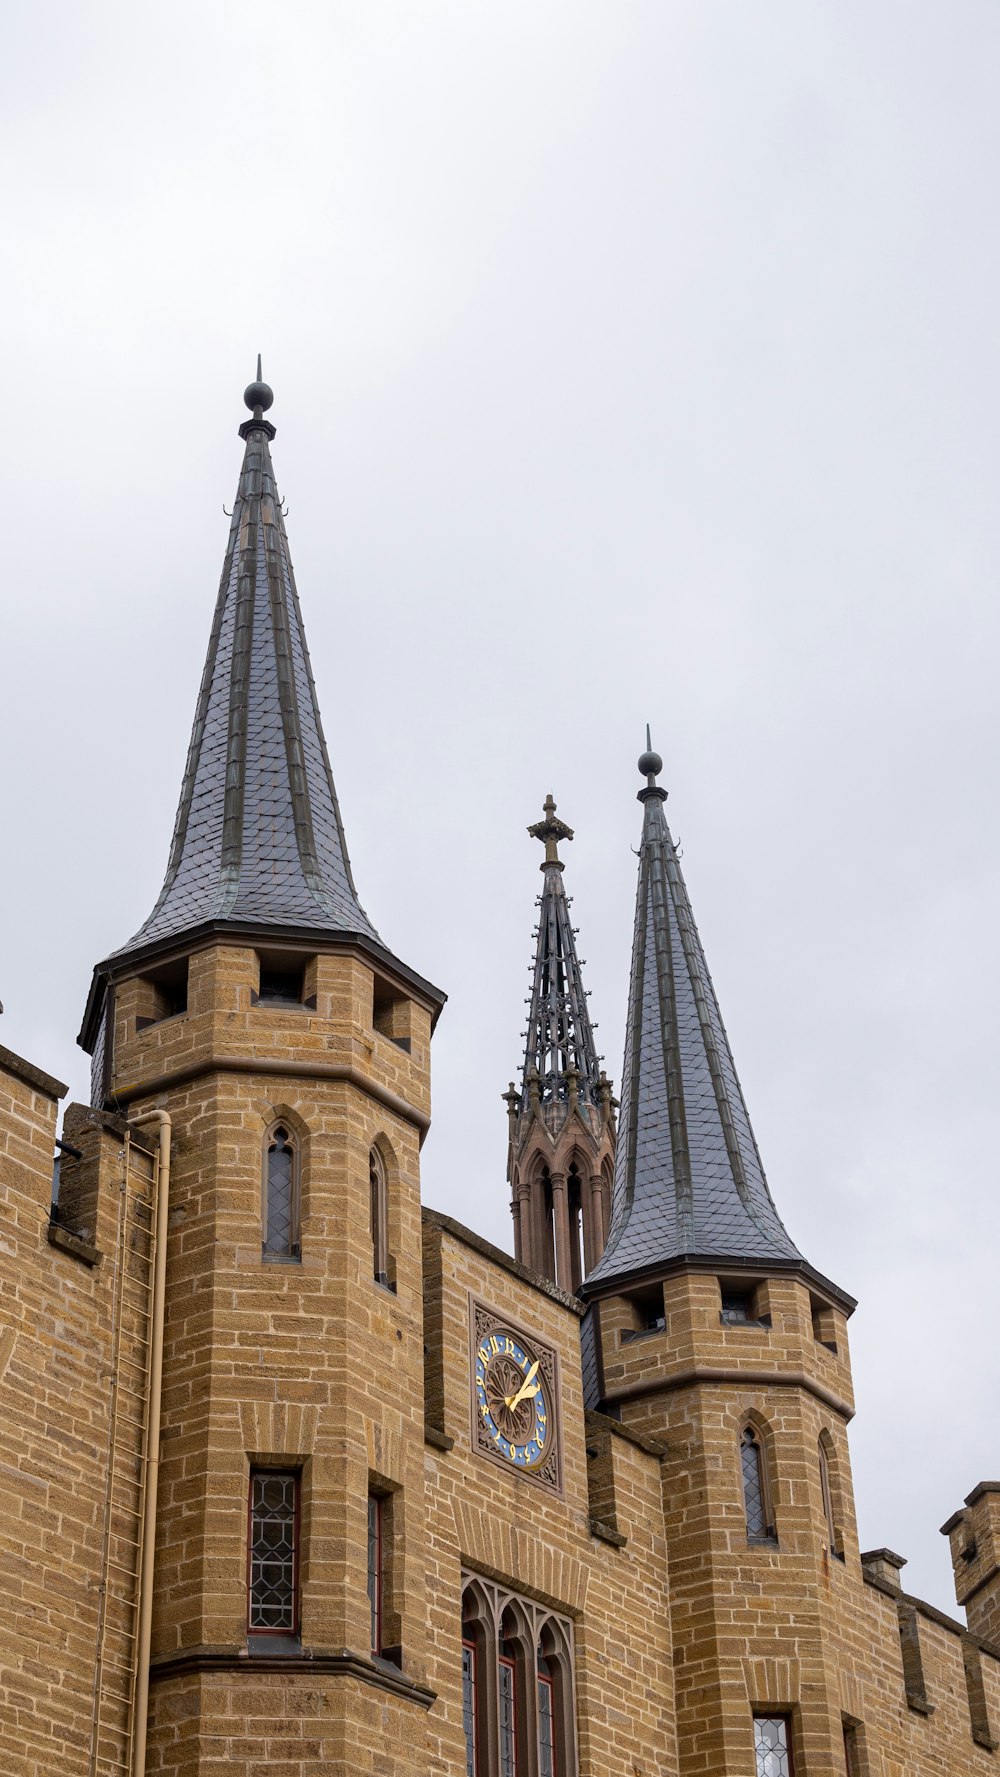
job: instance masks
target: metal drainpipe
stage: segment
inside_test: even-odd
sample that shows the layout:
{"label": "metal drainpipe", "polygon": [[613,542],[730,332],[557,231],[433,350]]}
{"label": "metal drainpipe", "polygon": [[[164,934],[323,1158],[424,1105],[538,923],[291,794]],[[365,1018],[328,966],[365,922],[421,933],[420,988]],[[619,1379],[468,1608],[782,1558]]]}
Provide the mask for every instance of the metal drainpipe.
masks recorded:
{"label": "metal drainpipe", "polygon": [[167,1215],[169,1195],[172,1120],[166,1111],[154,1110],[133,1119],[133,1128],[156,1122],[159,1126],[159,1156],[156,1215],[156,1243],[150,1335],[150,1362],[146,1470],[136,1655],[137,1662],[133,1727],[131,1777],[145,1777],[153,1585],[159,1458],[167,1240]]}

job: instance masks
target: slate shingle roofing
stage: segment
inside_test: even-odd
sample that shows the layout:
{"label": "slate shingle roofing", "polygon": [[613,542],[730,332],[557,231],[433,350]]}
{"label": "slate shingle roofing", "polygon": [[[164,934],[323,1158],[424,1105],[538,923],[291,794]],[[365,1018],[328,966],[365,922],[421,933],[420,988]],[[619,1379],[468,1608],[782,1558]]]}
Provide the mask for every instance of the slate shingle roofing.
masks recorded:
{"label": "slate shingle roofing", "polygon": [[625,1054],[610,1228],[605,1252],[587,1279],[587,1288],[664,1266],[684,1257],[801,1262],[801,1256],[785,1230],[770,1195],[663,806],[667,793],[655,781],[663,762],[649,750],[639,762],[648,784],[638,795],[644,806]]}
{"label": "slate shingle roofing", "polygon": [[356,896],[320,715],[269,446],[275,428],[262,416],[272,392],[258,380],[246,392],[254,416],[240,427],[245,452],[164,885],[152,914],[116,958],[209,921],[249,922],[379,938]]}

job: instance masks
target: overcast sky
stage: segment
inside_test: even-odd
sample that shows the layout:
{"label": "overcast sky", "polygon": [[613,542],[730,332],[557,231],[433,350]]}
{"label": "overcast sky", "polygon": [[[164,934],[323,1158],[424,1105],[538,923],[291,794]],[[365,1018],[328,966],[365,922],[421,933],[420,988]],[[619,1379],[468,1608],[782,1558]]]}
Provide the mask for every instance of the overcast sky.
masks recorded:
{"label": "overcast sky", "polygon": [[1000,257],[997,242],[1000,16],[995,0],[648,0],[579,0],[143,5],[6,0],[0,95],[6,510],[2,733],[4,870],[0,1040],[87,1094],[85,1060],[74,1044],[93,963],[126,940],[151,910],[163,873],[241,456],[242,393],[260,349],[274,393],[274,454],[359,896],[390,948],[450,994],[435,1043],[435,1124],[424,1150],[424,1199],[509,1245],[503,1088],[518,1070],[540,848],[524,834],[550,788],[578,837],[565,856],[600,1045],[619,1081],[638,838],[637,759],[648,720],[664,760],[671,819],[775,1200],[806,1257],[861,1300],[851,1328],[859,1413],[851,1432],[862,1547],[888,1544],[910,1558],[903,1583],[955,1610],[942,1523],[976,1482],[1000,1470],[995,1292],[998,1252],[996,716]]}

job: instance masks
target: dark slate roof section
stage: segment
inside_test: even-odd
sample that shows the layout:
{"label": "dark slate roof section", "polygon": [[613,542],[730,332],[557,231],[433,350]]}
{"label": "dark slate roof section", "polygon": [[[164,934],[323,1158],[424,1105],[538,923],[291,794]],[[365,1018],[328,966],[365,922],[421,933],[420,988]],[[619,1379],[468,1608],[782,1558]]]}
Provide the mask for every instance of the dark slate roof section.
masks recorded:
{"label": "dark slate roof section", "polygon": [[648,751],[639,762],[648,784],[638,795],[644,806],[625,1055],[610,1232],[605,1252],[585,1283],[588,1295],[612,1282],[686,1259],[722,1258],[740,1262],[804,1263],[777,1214],[769,1191],[664,809],[666,792],[654,783],[663,761]]}
{"label": "dark slate roof section", "polygon": [[379,938],[356,895],[322,727],[269,445],[275,431],[258,407],[241,429],[245,453],[164,884],[151,916],[116,957],[178,935],[208,921],[231,921]]}
{"label": "dark slate roof section", "polygon": [[529,1083],[536,1083],[542,1107],[569,1102],[569,1070],[575,1070],[580,1103],[600,1106],[603,1084],[570,913],[571,898],[566,895],[563,879],[564,864],[557,855],[558,840],[574,838],[572,830],[554,815],[556,806],[550,794],[544,805],[546,819],[527,829],[530,835],[544,841],[543,888],[538,901],[537,943],[528,1019],[522,1085],[522,1107],[527,1113],[530,1103]]}

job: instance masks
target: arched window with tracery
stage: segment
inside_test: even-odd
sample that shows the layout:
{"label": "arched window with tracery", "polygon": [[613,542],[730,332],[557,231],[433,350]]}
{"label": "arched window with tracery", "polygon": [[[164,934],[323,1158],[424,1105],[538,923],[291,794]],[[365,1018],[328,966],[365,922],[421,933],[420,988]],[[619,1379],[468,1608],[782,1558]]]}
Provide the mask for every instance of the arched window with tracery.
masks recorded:
{"label": "arched window with tracery", "polygon": [[770,1491],[765,1454],[760,1433],[752,1423],[748,1422],[742,1428],[740,1439],[740,1457],[747,1535],[750,1541],[770,1540],[774,1538],[773,1517],[771,1507]]}
{"label": "arched window with tracery", "polygon": [[370,1215],[373,1274],[376,1281],[386,1286],[390,1284],[388,1244],[388,1186],[385,1163],[378,1147],[372,1146],[369,1157]]}
{"label": "arched window with tracery", "polygon": [[269,1132],[265,1140],[263,1178],[263,1229],[262,1252],[265,1259],[298,1259],[300,1255],[300,1151],[297,1139],[285,1123],[278,1123]]}
{"label": "arched window with tracery", "polygon": [[462,1695],[467,1777],[575,1777],[575,1714],[571,1623],[479,1576],[464,1577],[462,1601]]}
{"label": "arched window with tracery", "polygon": [[548,1618],[537,1633],[537,1713],[538,1777],[564,1777],[573,1767],[574,1732],[572,1662],[566,1630],[558,1619]]}

